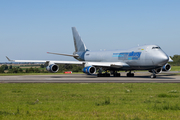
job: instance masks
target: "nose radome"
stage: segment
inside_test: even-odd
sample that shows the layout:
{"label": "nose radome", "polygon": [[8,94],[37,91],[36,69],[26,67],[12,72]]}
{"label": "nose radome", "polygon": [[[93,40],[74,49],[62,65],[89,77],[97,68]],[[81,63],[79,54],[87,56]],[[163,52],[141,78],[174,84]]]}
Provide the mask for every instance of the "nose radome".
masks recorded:
{"label": "nose radome", "polygon": [[167,62],[168,62],[169,58],[166,54],[163,54],[161,57],[162,61]]}
{"label": "nose radome", "polygon": [[156,52],[154,55],[153,60],[154,64],[159,65],[157,66],[162,66],[166,64],[168,62],[169,58],[164,52]]}
{"label": "nose radome", "polygon": [[159,60],[161,61],[159,61],[161,65],[162,65],[166,64],[169,60],[169,57],[164,53],[163,53],[159,55]]}

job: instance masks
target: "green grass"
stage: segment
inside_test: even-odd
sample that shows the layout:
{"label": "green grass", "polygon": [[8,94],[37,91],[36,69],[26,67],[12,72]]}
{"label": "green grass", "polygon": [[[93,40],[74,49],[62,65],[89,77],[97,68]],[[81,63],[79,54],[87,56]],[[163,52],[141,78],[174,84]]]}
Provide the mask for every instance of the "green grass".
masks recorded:
{"label": "green grass", "polygon": [[180,71],[180,66],[171,66],[171,71]]}
{"label": "green grass", "polygon": [[99,120],[104,119],[136,120],[151,120],[164,119],[171,120],[180,119],[180,84],[176,83],[172,84],[168,83],[107,83],[84,83],[68,84],[46,83],[32,83],[30,84],[26,83],[22,83],[12,84],[0,83],[0,119],[5,119],[22,120],[27,119],[36,120],[45,119],[70,120],[74,119],[76,120],[83,119],[85,120],[90,119],[94,120],[95,119]]}

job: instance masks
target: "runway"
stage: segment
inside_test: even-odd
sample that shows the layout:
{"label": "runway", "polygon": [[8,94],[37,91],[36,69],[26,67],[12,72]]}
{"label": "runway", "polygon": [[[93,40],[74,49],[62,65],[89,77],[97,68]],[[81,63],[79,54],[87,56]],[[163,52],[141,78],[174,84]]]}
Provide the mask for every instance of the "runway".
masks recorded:
{"label": "runway", "polygon": [[16,76],[0,76],[0,83],[180,83],[180,75],[176,75],[175,73],[180,73],[178,72],[171,72],[160,74],[157,75],[157,78],[153,79],[150,78],[150,73],[146,72],[137,72],[139,73],[135,73],[135,77],[126,77],[126,73],[121,73],[122,76],[120,77],[98,77],[94,75],[76,74],[69,74],[51,75],[34,75]]}

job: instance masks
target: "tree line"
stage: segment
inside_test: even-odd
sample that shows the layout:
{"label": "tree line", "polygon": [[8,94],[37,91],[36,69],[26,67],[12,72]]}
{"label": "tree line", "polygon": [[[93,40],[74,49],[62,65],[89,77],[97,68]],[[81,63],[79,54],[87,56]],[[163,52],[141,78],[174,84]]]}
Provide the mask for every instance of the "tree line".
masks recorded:
{"label": "tree line", "polygon": [[169,56],[172,58],[173,62],[169,63],[170,65],[175,66],[180,66],[180,55],[174,55],[173,57]]}
{"label": "tree line", "polygon": [[[0,73],[5,73],[5,71],[8,73],[47,73],[49,72],[45,69],[46,67],[46,66],[42,64],[41,63],[40,68],[36,68],[30,67],[31,68],[16,67],[11,66],[13,65],[8,66],[6,65],[2,65],[0,68]],[[81,65],[73,65],[65,64],[63,65],[59,65],[59,69],[58,73],[61,73],[65,71],[80,72],[82,72],[83,66]]]}

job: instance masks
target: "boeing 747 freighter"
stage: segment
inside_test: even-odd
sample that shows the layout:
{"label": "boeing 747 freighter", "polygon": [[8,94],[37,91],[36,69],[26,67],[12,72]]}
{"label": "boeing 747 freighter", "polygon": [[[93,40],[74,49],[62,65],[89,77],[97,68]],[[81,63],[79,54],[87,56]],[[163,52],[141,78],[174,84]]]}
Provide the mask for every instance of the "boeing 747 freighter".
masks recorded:
{"label": "boeing 747 freighter", "polygon": [[[172,68],[171,67],[168,63],[169,60],[171,60],[165,52],[157,45],[146,45],[124,50],[102,51],[92,51],[87,49],[84,43],[78,33],[75,27],[72,27],[73,38],[74,40],[75,52],[72,54],[67,54],[55,53],[47,52],[50,54],[62,55],[67,56],[73,57],[79,61],[60,61],[38,60],[11,60],[7,57],[8,60],[14,62],[42,62],[48,65],[46,69],[50,72],[55,73],[59,70],[59,68],[57,64],[83,64],[84,66],[83,72],[89,75],[96,74],[96,72],[98,77],[102,77],[103,76],[108,77],[112,75],[115,77],[120,77],[120,73],[117,72],[122,71],[130,71],[127,73],[127,77],[133,77],[135,73],[132,73],[132,71],[137,70],[147,70],[152,73],[151,78],[156,78],[156,74],[160,73],[163,71],[168,71]],[[102,71],[106,71],[103,74]]]}

